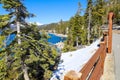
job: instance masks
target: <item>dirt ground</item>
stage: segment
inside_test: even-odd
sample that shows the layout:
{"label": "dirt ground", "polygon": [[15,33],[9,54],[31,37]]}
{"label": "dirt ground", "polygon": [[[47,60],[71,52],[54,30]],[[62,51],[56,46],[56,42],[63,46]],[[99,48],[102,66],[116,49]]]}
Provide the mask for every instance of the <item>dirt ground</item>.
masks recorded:
{"label": "dirt ground", "polygon": [[115,33],[120,34],[120,30],[114,30],[111,32]]}

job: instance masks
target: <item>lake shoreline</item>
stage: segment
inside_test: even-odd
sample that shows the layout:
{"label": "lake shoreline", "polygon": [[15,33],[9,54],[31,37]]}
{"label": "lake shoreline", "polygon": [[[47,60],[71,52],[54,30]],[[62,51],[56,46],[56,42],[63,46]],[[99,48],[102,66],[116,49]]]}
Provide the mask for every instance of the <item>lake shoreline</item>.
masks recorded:
{"label": "lake shoreline", "polygon": [[[52,33],[52,32],[49,32],[48,34],[53,34],[50,36],[55,35],[55,36],[60,37],[61,40],[55,43],[55,42],[51,42],[54,43],[54,44],[57,48],[60,49],[60,50],[64,48],[64,40],[65,40],[65,38],[67,38],[67,35],[63,35],[63,34]],[[54,41],[55,39],[53,40]],[[61,38],[63,38],[61,39]],[[63,40],[62,40],[63,39]]]}
{"label": "lake shoreline", "polygon": [[65,38],[69,36],[67,35],[55,33],[49,32],[47,33],[53,34],[60,37],[65,37]]}

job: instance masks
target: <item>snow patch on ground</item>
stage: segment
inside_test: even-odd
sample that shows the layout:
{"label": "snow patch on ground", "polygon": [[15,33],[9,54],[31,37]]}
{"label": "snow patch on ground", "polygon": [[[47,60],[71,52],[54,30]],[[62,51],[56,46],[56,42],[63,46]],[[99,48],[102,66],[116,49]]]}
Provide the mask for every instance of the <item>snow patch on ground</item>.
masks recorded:
{"label": "snow patch on ground", "polygon": [[100,44],[100,40],[96,40],[96,41],[89,46],[88,46],[85,48],[80,49],[75,51],[70,52],[62,53],[61,58],[61,62],[60,62],[56,71],[54,71],[52,78],[49,80],[63,80],[64,76],[68,71],[73,70],[77,72],[79,72],[82,68],[88,61],[96,51],[99,47],[98,46],[99,42]]}

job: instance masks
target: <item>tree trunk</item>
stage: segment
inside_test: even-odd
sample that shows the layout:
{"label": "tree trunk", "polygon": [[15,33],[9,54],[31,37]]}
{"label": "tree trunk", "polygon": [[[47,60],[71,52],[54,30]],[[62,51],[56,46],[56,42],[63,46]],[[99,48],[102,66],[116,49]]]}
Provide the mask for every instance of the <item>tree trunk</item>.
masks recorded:
{"label": "tree trunk", "polygon": [[19,18],[17,14],[19,12],[17,8],[15,9],[16,15],[16,21],[17,31],[18,43],[19,44],[21,44],[20,33],[20,25]]}
{"label": "tree trunk", "polygon": [[17,32],[18,40],[18,44],[21,44],[20,33],[20,24],[17,20],[16,24],[17,26]]}
{"label": "tree trunk", "polygon": [[24,75],[24,79],[26,80],[30,80],[28,74],[26,67],[24,70],[23,68]]}
{"label": "tree trunk", "polygon": [[78,37],[76,37],[76,45],[78,48]]}
{"label": "tree trunk", "polygon": [[90,30],[91,18],[91,8],[89,8],[89,14],[88,18],[89,16],[88,20],[89,18],[88,23],[88,34],[87,38],[88,40],[88,44],[90,44]]}
{"label": "tree trunk", "polygon": [[24,80],[30,80],[28,75],[27,66],[24,64],[22,64],[22,68],[24,75]]}

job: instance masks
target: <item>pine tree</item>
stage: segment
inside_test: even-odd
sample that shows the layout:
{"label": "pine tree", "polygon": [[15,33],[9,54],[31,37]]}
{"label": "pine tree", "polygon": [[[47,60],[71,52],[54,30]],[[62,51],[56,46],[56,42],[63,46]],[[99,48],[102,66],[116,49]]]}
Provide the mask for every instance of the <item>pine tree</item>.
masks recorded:
{"label": "pine tree", "polygon": [[77,12],[74,17],[71,18],[69,22],[69,28],[68,37],[66,43],[66,45],[69,45],[64,47],[66,48],[62,49],[65,51],[70,51],[68,50],[72,51],[70,50],[75,50],[74,46],[75,47],[79,47],[77,46],[86,44],[86,34],[85,21],[83,16],[80,16],[81,10],[82,10],[81,7],[80,2],[78,5],[79,7]]}
{"label": "pine tree", "polygon": [[[11,17],[12,17],[16,18],[12,20],[15,20],[11,22],[15,22],[17,27],[17,36],[18,38],[17,37],[18,41],[19,46],[21,44],[20,33],[20,24],[23,22],[25,22],[25,18],[29,15],[28,11],[27,11],[25,6],[24,6],[20,0],[8,0],[10,1],[5,0],[1,0],[2,5],[3,3],[3,8],[4,8],[8,11],[10,12]],[[29,80],[28,73],[26,67],[26,66],[24,63],[22,64],[24,75],[25,80]]]}
{"label": "pine tree", "polygon": [[4,31],[2,31],[4,27],[8,24],[9,19],[9,15],[0,15],[0,50],[4,45],[3,41],[5,38],[4,34],[3,36],[2,33]]}
{"label": "pine tree", "polygon": [[92,11],[92,15],[95,15],[92,17],[92,21],[91,34],[92,35],[91,37],[92,41],[95,37],[96,38],[100,37],[101,33],[101,27],[105,22],[105,14],[106,16],[105,11],[105,7],[104,9],[105,2],[102,0],[96,0],[94,3],[93,1],[94,5]]}
{"label": "pine tree", "polygon": [[101,33],[101,27],[105,22],[106,18],[105,15],[106,17],[105,10],[105,1],[103,0],[88,0],[88,7],[87,7],[85,15],[86,23],[89,23],[85,26],[89,26],[86,28],[88,28],[87,32],[88,30],[88,35],[87,40],[88,38],[88,44],[92,42],[93,42],[94,39],[100,37]]}
{"label": "pine tree", "polygon": [[[6,61],[7,59],[6,54],[3,53],[3,52],[5,49],[5,45],[4,40],[6,36],[4,35],[3,34],[3,30],[8,23],[9,21],[9,15],[0,15],[0,79],[2,80],[7,73],[6,71],[7,69]],[[6,57],[3,59],[1,58]]]}
{"label": "pine tree", "polygon": [[[25,7],[20,0],[2,0],[0,1],[3,5],[3,9],[4,8],[11,13],[9,13],[10,19],[7,25],[8,27],[9,28],[5,28],[6,26],[4,28],[2,34],[5,34],[8,30],[12,33],[7,33],[10,34],[17,34],[17,36],[10,45],[9,45],[0,51],[1,55],[0,58],[1,56],[0,64],[3,64],[1,65],[0,66],[0,79],[3,80],[11,80],[15,79],[20,80],[38,80],[42,79],[45,80],[49,79],[51,75],[53,70],[54,70],[54,66],[56,66],[56,62],[58,62],[57,53],[55,49],[50,46],[49,45],[44,35],[43,37],[41,33],[40,35],[39,30],[36,25],[29,25],[25,22],[25,18],[27,17],[34,16],[29,14]],[[10,24],[16,24],[18,28],[17,27],[18,31],[17,32],[15,31],[11,31],[10,28]],[[2,25],[1,25],[2,27],[4,26]],[[7,36],[9,35],[4,35]],[[7,21],[6,19],[5,21]]]}
{"label": "pine tree", "polygon": [[[120,20],[120,1],[119,0],[111,0],[111,1],[109,1],[109,6],[108,7],[110,7],[110,11],[113,11],[114,14],[115,16],[114,23],[119,23]],[[111,7],[110,7],[111,6]]]}
{"label": "pine tree", "polygon": [[88,45],[90,44],[90,40],[91,34],[90,36],[91,28],[91,24],[92,18],[91,20],[92,14],[91,15],[92,9],[92,3],[93,5],[92,0],[87,0],[88,4],[87,2],[87,7],[85,16],[86,20],[86,23],[89,23],[85,26],[87,26],[87,37]]}

